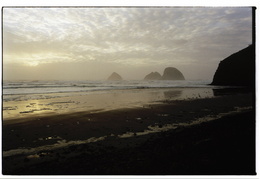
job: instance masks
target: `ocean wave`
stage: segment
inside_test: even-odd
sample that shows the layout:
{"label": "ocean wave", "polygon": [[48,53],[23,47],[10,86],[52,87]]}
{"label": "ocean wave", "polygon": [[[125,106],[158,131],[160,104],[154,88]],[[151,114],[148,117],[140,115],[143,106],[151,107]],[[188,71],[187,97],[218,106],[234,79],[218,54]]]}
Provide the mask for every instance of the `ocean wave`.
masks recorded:
{"label": "ocean wave", "polygon": [[[108,92],[112,90],[116,90],[139,89],[144,89],[167,88],[193,88],[202,87],[206,88],[209,87],[213,87],[208,85],[210,81],[161,81],[157,80],[153,81],[147,81],[141,80],[139,81],[135,80],[116,81],[114,82],[106,81],[45,81],[47,82],[41,81],[36,82],[32,81],[19,82],[21,83],[7,81],[9,82],[3,84],[3,100],[5,101],[26,99],[26,95],[39,95],[35,99],[44,99],[47,97],[53,98],[55,96],[47,96],[55,93],[63,96],[66,92],[69,97],[73,93],[86,92],[84,93],[99,92]],[[16,96],[16,98],[13,97]]]}

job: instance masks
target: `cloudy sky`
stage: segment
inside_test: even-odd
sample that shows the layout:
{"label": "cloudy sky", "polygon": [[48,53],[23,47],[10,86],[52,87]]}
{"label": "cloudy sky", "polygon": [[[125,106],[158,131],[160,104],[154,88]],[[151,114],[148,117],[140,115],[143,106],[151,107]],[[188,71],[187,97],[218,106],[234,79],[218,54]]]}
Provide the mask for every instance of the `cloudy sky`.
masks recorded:
{"label": "cloudy sky", "polygon": [[212,80],[214,74],[220,61],[233,53],[245,48],[252,43],[252,9],[248,7],[235,7],[231,8],[217,7],[177,7],[151,7],[135,8],[131,7],[119,8],[82,8],[3,8],[3,78],[9,80],[18,79],[41,80],[77,79],[82,80],[87,79],[100,80],[105,79],[114,71],[118,73],[125,79],[143,79],[145,75],[153,71],[157,71],[162,74],[164,69],[170,66],[178,68],[184,75],[186,79],[201,79]]}

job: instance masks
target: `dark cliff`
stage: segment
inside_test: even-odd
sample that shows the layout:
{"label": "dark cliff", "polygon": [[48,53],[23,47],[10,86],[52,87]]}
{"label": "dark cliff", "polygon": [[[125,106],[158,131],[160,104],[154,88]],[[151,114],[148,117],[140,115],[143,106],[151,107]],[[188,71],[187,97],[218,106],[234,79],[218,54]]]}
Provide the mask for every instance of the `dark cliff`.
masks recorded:
{"label": "dark cliff", "polygon": [[247,86],[254,87],[255,85],[255,45],[251,45],[246,48],[240,51],[233,54],[220,62],[213,79],[212,85],[219,85],[238,86]]}

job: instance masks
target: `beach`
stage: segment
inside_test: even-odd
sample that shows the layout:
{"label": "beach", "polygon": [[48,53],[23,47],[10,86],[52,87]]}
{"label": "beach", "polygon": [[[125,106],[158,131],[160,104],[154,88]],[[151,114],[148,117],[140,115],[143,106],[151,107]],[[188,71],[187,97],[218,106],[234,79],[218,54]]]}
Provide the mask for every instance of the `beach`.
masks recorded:
{"label": "beach", "polygon": [[3,22],[2,27],[2,88],[1,163],[2,175],[9,177],[59,176],[64,177],[68,175],[97,177],[102,176],[150,176],[154,177],[184,175],[211,175],[256,176],[258,166],[257,126],[256,49],[256,6],[226,7],[213,7],[127,6],[116,7],[116,6],[82,6],[12,7],[2,7]]}
{"label": "beach", "polygon": [[[106,94],[107,99],[97,107],[87,108],[81,105],[84,97],[80,97],[81,101],[77,103],[78,96],[71,97],[80,110],[71,111],[67,110],[56,113],[20,113],[29,115],[16,118],[11,112],[9,120],[3,120],[3,174],[8,175],[132,175],[238,175],[255,175],[255,113],[254,94],[249,90],[242,88],[188,88],[168,89],[141,89],[124,91]],[[94,94],[89,96],[88,100],[92,98],[99,99],[105,96]],[[63,98],[59,98],[60,102],[69,100]],[[63,106],[67,103],[58,103]],[[43,104],[42,101],[36,104]],[[32,103],[29,99],[27,103]]]}

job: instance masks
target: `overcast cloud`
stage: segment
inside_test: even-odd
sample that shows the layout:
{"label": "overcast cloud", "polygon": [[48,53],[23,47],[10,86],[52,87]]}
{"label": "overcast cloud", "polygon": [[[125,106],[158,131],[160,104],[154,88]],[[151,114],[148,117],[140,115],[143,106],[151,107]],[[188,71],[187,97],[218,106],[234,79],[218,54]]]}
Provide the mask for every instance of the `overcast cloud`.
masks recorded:
{"label": "overcast cloud", "polygon": [[162,74],[164,68],[170,66],[178,68],[187,79],[212,79],[219,62],[229,55],[246,47],[252,43],[252,9],[248,7],[224,8],[217,7],[207,8],[161,8],[128,8],[4,8],[3,13],[3,59],[4,79],[56,79],[106,79],[108,75],[114,71],[119,72],[126,79],[142,79],[148,72],[157,71]]}

